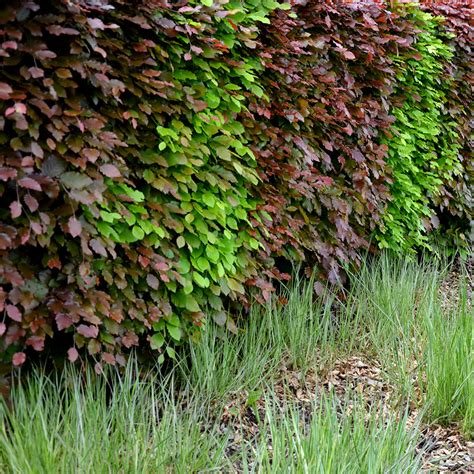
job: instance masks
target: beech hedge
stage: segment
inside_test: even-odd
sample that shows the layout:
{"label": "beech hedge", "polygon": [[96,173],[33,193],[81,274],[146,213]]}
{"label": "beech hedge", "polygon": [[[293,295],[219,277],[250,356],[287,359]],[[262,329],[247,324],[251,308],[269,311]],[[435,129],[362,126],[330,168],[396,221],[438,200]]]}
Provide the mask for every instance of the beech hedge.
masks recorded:
{"label": "beech hedge", "polygon": [[443,184],[460,181],[462,174],[461,145],[457,122],[451,118],[448,109],[448,94],[453,85],[452,79],[443,75],[446,65],[452,60],[453,54],[451,47],[446,41],[449,37],[440,27],[442,19],[412,8],[410,16],[420,30],[413,45],[416,54],[409,57],[399,53],[393,57],[393,61],[398,64],[399,73],[396,81],[394,106],[392,112],[396,119],[391,129],[391,136],[385,139],[388,149],[387,163],[391,169],[392,182],[389,187],[392,198],[384,212],[382,225],[376,235],[381,247],[409,251],[427,245],[429,241],[427,231],[439,227],[439,219],[433,207],[443,192]]}
{"label": "beech hedge", "polygon": [[459,157],[461,164],[461,172],[455,178],[446,180],[442,184],[439,191],[433,198],[436,215],[441,221],[440,229],[436,236],[448,246],[472,247],[474,236],[474,142],[472,107],[474,100],[474,27],[472,21],[472,14],[474,5],[472,0],[458,0],[451,2],[446,0],[439,2],[427,1],[422,3],[423,9],[432,15],[440,18],[444,30],[449,36],[446,40],[454,56],[446,63],[443,72],[443,79],[451,85],[447,93],[447,103],[444,108],[445,112],[456,125],[456,130],[460,147]]}
{"label": "beech hedge", "polygon": [[57,0],[50,2],[14,0],[0,10],[0,310],[0,358],[6,367],[22,365],[33,353],[53,349],[73,362],[90,354],[101,372],[103,364],[124,365],[126,352],[134,348],[155,354],[160,362],[174,355],[174,346],[186,339],[196,339],[209,321],[237,331],[233,317],[251,304],[268,300],[280,280],[287,280],[294,262],[303,262],[308,276],[315,270],[315,290],[344,281],[343,265],[357,265],[359,250],[386,247],[407,251],[428,245],[427,231],[438,225],[452,244],[464,244],[473,201],[468,192],[471,148],[468,103],[472,73],[468,11],[439,6],[390,6],[377,3],[295,2],[292,6],[269,0],[193,1]]}

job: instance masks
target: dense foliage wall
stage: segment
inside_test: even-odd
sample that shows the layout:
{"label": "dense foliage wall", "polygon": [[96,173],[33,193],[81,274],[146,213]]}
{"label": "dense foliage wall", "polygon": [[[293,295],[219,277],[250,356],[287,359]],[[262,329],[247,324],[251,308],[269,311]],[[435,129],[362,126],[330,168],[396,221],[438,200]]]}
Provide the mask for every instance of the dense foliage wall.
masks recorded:
{"label": "dense foliage wall", "polygon": [[395,118],[391,115],[391,98],[394,93],[397,73],[396,64],[392,58],[399,54],[408,56],[414,52],[411,47],[416,25],[409,19],[393,15],[374,4],[362,8],[358,6],[332,6],[324,2],[308,2],[290,12],[276,12],[270,24],[263,27],[259,52],[266,69],[262,79],[264,89],[272,99],[266,104],[251,99],[250,116],[247,126],[252,134],[262,180],[255,190],[272,216],[268,246],[271,254],[282,254],[289,259],[305,258],[320,269],[320,277],[326,274],[332,284],[344,277],[340,271],[341,263],[358,261],[360,250],[368,247],[372,232],[379,224],[390,196],[389,192],[390,174],[385,158],[388,150],[384,140]]}
{"label": "dense foliage wall", "polygon": [[448,95],[453,85],[452,79],[444,75],[445,66],[452,60],[453,54],[451,47],[446,42],[447,37],[439,26],[442,20],[417,10],[413,10],[411,16],[420,30],[413,45],[416,54],[409,57],[400,53],[393,57],[399,71],[395,89],[395,99],[392,112],[396,119],[391,129],[391,136],[384,140],[388,148],[387,164],[391,167],[392,181],[390,192],[392,198],[384,212],[382,225],[376,235],[381,247],[409,251],[427,244],[428,240],[427,230],[438,227],[439,220],[433,207],[442,193],[443,184],[457,181],[461,177],[462,167],[460,156],[461,145],[457,131],[458,125],[449,115],[448,107]]}
{"label": "dense foliage wall", "polygon": [[437,209],[437,215],[441,220],[441,227],[438,235],[447,245],[472,246],[474,239],[474,142],[472,105],[474,101],[474,31],[473,20],[474,2],[470,0],[457,0],[452,2],[448,1],[435,2],[429,1],[424,2],[423,9],[432,15],[442,18],[442,26],[450,36],[446,41],[453,53],[453,57],[444,67],[443,78],[450,86],[447,95],[448,100],[445,106],[445,111],[456,125],[456,131],[459,135],[460,157],[462,171],[456,178],[444,181],[433,201]]}
{"label": "dense foliage wall", "polygon": [[383,246],[410,251],[428,243],[426,233],[440,220],[452,242],[463,243],[473,201],[468,192],[471,148],[468,101],[472,92],[472,59],[467,11],[426,6],[449,20],[436,19],[414,7],[392,9],[370,2],[351,4],[312,2],[280,5],[272,0],[215,2],[211,0],[174,2],[80,1],[39,2],[15,0],[0,12],[0,313],[0,351],[6,364],[22,365],[28,353],[53,348],[75,362],[80,353],[93,355],[99,372],[103,363],[123,365],[125,353],[135,346],[173,357],[173,346],[185,337],[197,338],[201,327],[211,320],[234,331],[233,310],[268,299],[278,280],[286,279],[294,262],[304,261],[309,275],[316,268],[316,291],[324,284],[343,282],[342,266],[357,263],[360,250]]}

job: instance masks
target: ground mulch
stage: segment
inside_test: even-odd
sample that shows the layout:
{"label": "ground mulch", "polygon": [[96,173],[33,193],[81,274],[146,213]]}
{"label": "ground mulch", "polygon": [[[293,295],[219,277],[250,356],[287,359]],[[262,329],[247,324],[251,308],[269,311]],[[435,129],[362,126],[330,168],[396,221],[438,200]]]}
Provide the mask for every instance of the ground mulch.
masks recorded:
{"label": "ground mulch", "polygon": [[[282,365],[277,383],[271,389],[273,401],[282,406],[289,403],[298,408],[303,419],[309,419],[314,408],[314,402],[322,393],[331,393],[343,402],[340,406],[347,409],[351,407],[350,396],[356,396],[359,403],[361,399],[369,406],[375,406],[383,416],[394,413],[395,393],[394,387],[384,379],[382,369],[376,362],[354,356],[336,361],[322,378],[313,371],[308,371],[302,378],[302,373],[289,369]],[[470,473],[474,472],[474,443],[464,439],[457,426],[447,427],[421,424],[417,450],[422,459],[422,472]],[[220,430],[227,435],[229,440],[226,451],[227,455],[231,458],[242,450],[244,445],[254,445],[266,434],[259,431],[265,416],[265,398],[263,394],[249,405],[248,401],[253,395],[243,391],[233,397],[225,407],[220,422]],[[416,422],[419,413],[414,407],[409,414],[407,422],[407,429],[411,428]],[[240,463],[234,465],[235,472],[243,472]]]}

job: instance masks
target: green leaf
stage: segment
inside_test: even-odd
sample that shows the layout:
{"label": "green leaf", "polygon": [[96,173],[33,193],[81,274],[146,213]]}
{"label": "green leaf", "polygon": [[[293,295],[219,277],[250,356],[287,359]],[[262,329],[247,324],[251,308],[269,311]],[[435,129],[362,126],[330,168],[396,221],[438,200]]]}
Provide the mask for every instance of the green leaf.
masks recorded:
{"label": "green leaf", "polygon": [[183,292],[187,295],[192,293],[194,289],[192,282],[188,281],[187,281],[185,285],[183,285]]}
{"label": "green leaf", "polygon": [[166,351],[168,355],[171,359],[176,360],[176,354],[173,348],[169,346],[167,346],[166,349]]}
{"label": "green leaf", "polygon": [[256,239],[252,238],[249,238],[249,244],[251,248],[255,250],[259,248],[260,244],[259,243]]}
{"label": "green leaf", "polygon": [[166,323],[175,326],[180,326],[180,321],[179,317],[175,314],[172,314],[166,321]]}
{"label": "green leaf", "polygon": [[221,101],[220,97],[218,97],[215,93],[209,92],[208,92],[204,98],[204,99],[207,103],[209,108],[214,109],[218,107]]}
{"label": "green leaf", "polygon": [[222,309],[222,299],[215,295],[209,295],[208,299],[209,303],[213,309],[218,310]]}
{"label": "green leaf", "polygon": [[225,312],[223,311],[218,311],[213,315],[213,319],[216,324],[222,327],[223,326],[225,325],[227,320],[227,316]]}
{"label": "green leaf", "polygon": [[244,294],[245,292],[243,285],[235,279],[229,278],[227,281],[227,283],[230,289],[234,291],[239,293]]}
{"label": "green leaf", "polygon": [[165,327],[165,321],[164,319],[160,319],[160,320],[154,323],[153,324],[152,326],[154,330],[158,332],[158,331],[162,331]]}
{"label": "green leaf", "polygon": [[198,303],[195,298],[191,295],[186,295],[186,309],[191,312],[199,312],[200,310],[199,304]]}
{"label": "green leaf", "polygon": [[180,328],[176,326],[170,325],[165,326],[167,327],[168,332],[172,338],[176,341],[180,341],[182,333]]}
{"label": "green leaf", "polygon": [[236,230],[238,230],[238,227],[237,222],[234,218],[230,217],[228,217],[226,223],[229,228]]}
{"label": "green leaf", "polygon": [[82,189],[92,184],[93,182],[91,178],[86,175],[82,173],[76,172],[64,172],[60,177],[60,181],[67,187],[75,189]]}
{"label": "green leaf", "polygon": [[193,272],[193,280],[202,288],[208,288],[210,284],[210,282],[208,278],[206,277],[204,277],[197,272]]}
{"label": "green leaf", "polygon": [[132,229],[132,233],[135,238],[139,240],[143,239],[143,238],[145,234],[143,230],[140,226],[135,225]]}
{"label": "green leaf", "polygon": [[206,271],[210,269],[210,265],[208,260],[207,259],[203,257],[200,257],[195,261],[197,269],[201,271]]}
{"label": "green leaf", "polygon": [[217,263],[218,259],[219,261],[220,254],[218,250],[214,247],[208,245],[206,248],[206,254],[213,263]]}
{"label": "green leaf", "polygon": [[191,267],[191,266],[188,259],[184,256],[179,259],[179,268],[178,270],[180,274],[184,275],[188,273],[190,271]]}
{"label": "green leaf", "polygon": [[205,193],[202,197],[202,201],[208,206],[210,207],[214,207],[216,201],[213,195],[209,193]]}
{"label": "green leaf", "polygon": [[157,349],[161,348],[164,343],[164,336],[161,334],[163,333],[157,333],[150,337],[150,345],[153,350],[157,350]]}

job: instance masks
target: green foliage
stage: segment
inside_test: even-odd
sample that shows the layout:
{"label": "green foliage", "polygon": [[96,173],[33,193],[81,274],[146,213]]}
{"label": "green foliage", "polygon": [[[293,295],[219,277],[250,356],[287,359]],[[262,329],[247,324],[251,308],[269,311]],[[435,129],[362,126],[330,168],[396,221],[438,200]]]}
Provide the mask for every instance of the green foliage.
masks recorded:
{"label": "green foliage", "polygon": [[424,325],[426,344],[421,370],[426,371],[426,377],[422,379],[422,389],[425,398],[424,402],[428,407],[427,418],[431,421],[447,425],[457,422],[461,427],[466,437],[470,439],[474,439],[474,346],[473,319],[474,313],[469,301],[468,276],[464,275],[460,283],[460,287],[456,294],[456,303],[442,311],[439,305],[432,308],[431,314],[425,314]]}
{"label": "green foliage", "polygon": [[[358,473],[399,472],[414,474],[420,471],[421,460],[415,449],[418,437],[416,428],[407,429],[407,416],[402,413],[399,417],[384,415],[375,403],[366,410],[361,407],[362,401],[351,402],[358,396],[353,394],[351,400],[335,401],[334,395],[322,395],[317,403],[312,404],[308,413],[302,413],[290,403],[281,404],[268,400],[269,407],[265,414],[265,421],[259,430],[266,436],[271,433],[272,444],[270,449],[268,443],[261,439],[257,448],[257,472],[284,472],[324,474],[341,472],[354,474]],[[279,412],[280,416],[275,416],[275,412]],[[342,412],[343,416],[338,416],[338,412]]]}
{"label": "green foliage", "polygon": [[389,147],[387,162],[391,169],[390,191],[392,198],[387,207],[380,227],[376,234],[380,247],[398,250],[411,251],[419,247],[428,245],[427,231],[440,224],[433,205],[433,199],[440,194],[443,184],[450,181],[461,172],[461,163],[458,155],[461,147],[456,129],[457,124],[451,119],[446,111],[447,95],[453,83],[443,77],[443,70],[454,54],[446,42],[446,36],[440,29],[441,20],[417,9],[410,9],[410,15],[422,31],[415,39],[414,46],[415,53],[409,57],[402,55],[392,57],[399,70],[396,85],[399,103],[391,110],[396,120],[391,130],[391,137],[384,140]]}
{"label": "green foliage", "polygon": [[[114,196],[127,195],[132,203],[111,199],[99,212],[102,221],[96,221],[89,210],[85,209],[87,215],[103,236],[121,244],[137,243],[174,261],[175,278],[159,278],[146,275],[154,299],[171,301],[171,313],[153,325],[152,348],[162,347],[162,338],[168,336],[175,342],[180,342],[182,335],[183,315],[197,324],[204,315],[215,315],[225,322],[221,296],[244,295],[244,283],[255,271],[255,265],[249,254],[259,248],[259,233],[249,229],[249,212],[255,210],[256,202],[246,188],[258,183],[255,158],[243,136],[244,128],[235,115],[245,109],[245,92],[264,95],[257,83],[258,62],[247,53],[256,31],[255,21],[264,21],[269,10],[278,6],[276,2],[260,7],[232,2],[224,6],[230,12],[224,17],[215,17],[210,25],[212,36],[207,42],[198,46],[187,35],[179,34],[165,45],[153,49],[152,55],[160,65],[160,78],[170,83],[169,104],[178,107],[179,113],[160,121],[156,128],[157,142],[153,148],[141,147],[139,164],[133,157],[129,164],[135,173],[134,188],[109,182],[109,189]],[[186,14],[171,16],[178,26],[200,26]],[[250,33],[241,34],[245,27]]]}
{"label": "green foliage", "polygon": [[472,104],[474,100],[473,74],[474,62],[472,46],[473,42],[472,17],[472,2],[468,0],[458,0],[454,3],[447,0],[436,2],[423,2],[422,8],[435,16],[443,17],[443,29],[450,34],[447,40],[454,53],[449,65],[444,71],[445,80],[451,85],[448,92],[448,102],[445,109],[450,118],[456,122],[456,130],[459,135],[459,142],[462,146],[460,153],[460,159],[463,173],[444,183],[440,194],[433,197],[441,222],[441,226],[436,232],[436,240],[443,244],[443,248],[452,248],[454,252],[465,249],[468,251],[474,240],[472,217],[474,213],[474,196],[472,183],[474,182],[474,144],[472,126]]}

